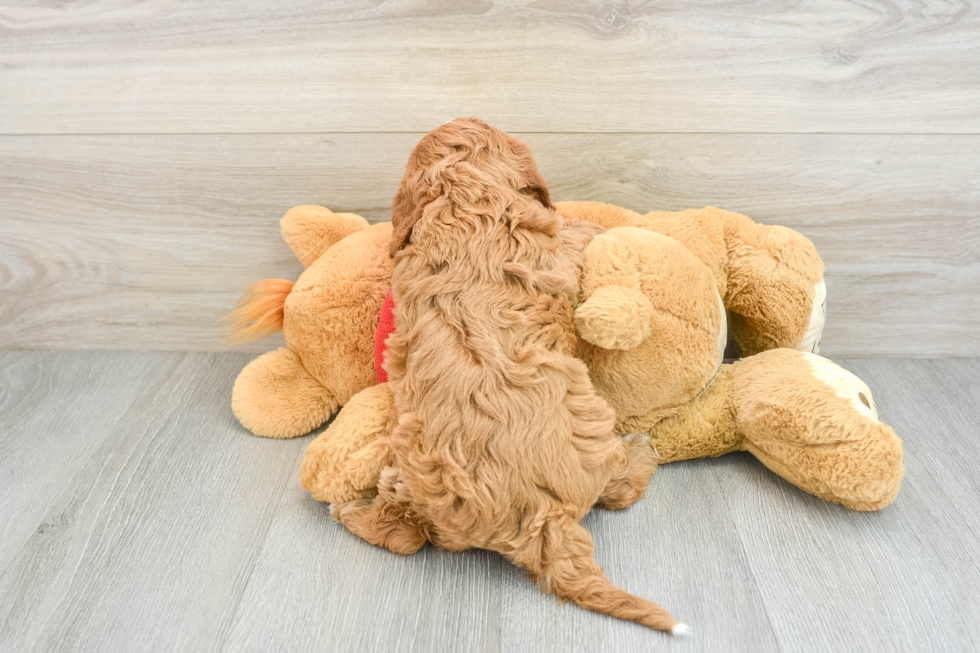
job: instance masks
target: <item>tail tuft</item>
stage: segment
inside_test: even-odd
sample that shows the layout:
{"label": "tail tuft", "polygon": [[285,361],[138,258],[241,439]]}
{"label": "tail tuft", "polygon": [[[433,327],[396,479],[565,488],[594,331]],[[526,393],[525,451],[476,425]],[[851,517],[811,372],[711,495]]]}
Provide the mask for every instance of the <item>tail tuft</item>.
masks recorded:
{"label": "tail tuft", "polygon": [[686,624],[682,623],[678,623],[671,628],[671,633],[673,636],[686,637],[692,635],[692,629]]}
{"label": "tail tuft", "polygon": [[282,330],[284,317],[284,302],[295,284],[291,281],[283,279],[265,279],[252,285],[246,290],[235,311],[223,319],[231,321],[229,333],[224,340],[231,346],[259,340]]}
{"label": "tail tuft", "polygon": [[678,622],[662,607],[645,599],[633,595],[611,583],[592,556],[593,544],[591,536],[586,529],[566,515],[551,513],[544,516],[544,522],[536,535],[528,538],[508,556],[515,562],[527,568],[542,590],[556,594],[560,599],[572,601],[584,608],[624,620],[632,621],[653,629],[677,633]]}

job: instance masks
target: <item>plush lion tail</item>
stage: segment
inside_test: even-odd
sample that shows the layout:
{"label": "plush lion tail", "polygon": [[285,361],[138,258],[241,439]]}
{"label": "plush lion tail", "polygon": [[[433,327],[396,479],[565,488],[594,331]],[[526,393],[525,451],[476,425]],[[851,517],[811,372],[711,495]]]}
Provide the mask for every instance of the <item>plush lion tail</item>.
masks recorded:
{"label": "plush lion tail", "polygon": [[231,322],[229,333],[225,339],[228,344],[235,345],[256,341],[278,332],[283,326],[285,301],[294,286],[294,282],[284,279],[264,279],[252,285],[246,290],[235,311],[224,318]]}
{"label": "plush lion tail", "polygon": [[541,526],[536,542],[510,556],[515,563],[526,567],[543,591],[556,594],[560,599],[571,601],[584,608],[614,617],[635,622],[653,629],[671,632],[676,635],[688,634],[689,628],[673,619],[669,613],[657,604],[633,595],[611,583],[593,557],[593,543],[589,531],[567,516],[558,516],[554,521],[546,520]]}

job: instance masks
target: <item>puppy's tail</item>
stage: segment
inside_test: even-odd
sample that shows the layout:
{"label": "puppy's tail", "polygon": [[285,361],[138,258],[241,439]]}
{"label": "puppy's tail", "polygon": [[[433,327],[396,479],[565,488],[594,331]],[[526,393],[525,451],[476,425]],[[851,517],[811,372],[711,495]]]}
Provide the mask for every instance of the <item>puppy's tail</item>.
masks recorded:
{"label": "puppy's tail", "polygon": [[223,319],[231,322],[230,332],[224,340],[230,345],[237,345],[262,339],[279,331],[283,326],[285,301],[294,286],[294,282],[284,279],[264,279],[249,287],[241,299],[236,310]]}
{"label": "puppy's tail", "polygon": [[618,618],[635,622],[653,629],[669,631],[677,635],[689,633],[687,626],[678,622],[665,610],[657,604],[632,595],[611,583],[592,556],[593,542],[589,531],[566,515],[558,517],[551,513],[552,519],[546,519],[537,532],[509,556],[516,563],[529,569],[532,577],[543,591],[556,594],[560,599],[574,602],[584,608]]}

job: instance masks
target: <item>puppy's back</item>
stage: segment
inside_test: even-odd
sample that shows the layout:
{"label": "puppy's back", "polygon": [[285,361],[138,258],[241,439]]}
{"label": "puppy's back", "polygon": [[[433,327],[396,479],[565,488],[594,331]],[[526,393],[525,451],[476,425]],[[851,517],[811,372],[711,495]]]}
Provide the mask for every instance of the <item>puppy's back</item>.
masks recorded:
{"label": "puppy's back", "polygon": [[605,461],[614,453],[617,442],[609,438],[614,418],[611,408],[593,392],[584,364],[571,357],[575,336],[571,310],[578,288],[584,246],[602,228],[588,222],[564,221],[555,212],[526,201],[526,212],[539,212],[512,228],[507,222],[447,215],[416,231],[413,244],[398,259],[393,285],[399,316],[398,330],[389,342],[389,373],[403,418],[396,432],[410,469],[425,471],[412,491],[416,501],[425,505],[441,539],[459,540],[475,535],[481,541],[509,536],[519,528],[519,515],[545,498],[577,506],[584,515],[606,483]]}

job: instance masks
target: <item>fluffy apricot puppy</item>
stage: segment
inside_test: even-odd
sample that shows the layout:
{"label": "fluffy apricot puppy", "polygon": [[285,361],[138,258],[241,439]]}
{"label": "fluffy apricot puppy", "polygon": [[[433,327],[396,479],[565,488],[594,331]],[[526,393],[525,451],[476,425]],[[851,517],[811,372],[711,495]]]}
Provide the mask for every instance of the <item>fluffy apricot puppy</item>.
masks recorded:
{"label": "fluffy apricot puppy", "polygon": [[447,550],[482,548],[496,551],[528,570],[543,590],[593,610],[664,631],[680,626],[664,609],[611,584],[592,556],[593,540],[580,521],[596,502],[622,508],[641,497],[654,466],[649,446],[632,447],[613,435],[614,411],[594,391],[585,365],[573,356],[576,339],[572,316],[585,246],[602,228],[592,223],[565,220],[557,213],[526,145],[475,119],[459,119],[434,130],[415,147],[394,202],[391,250],[395,261],[392,279],[397,330],[389,339],[387,364],[397,421],[390,437],[391,464],[381,471],[377,496],[334,504],[334,516],[355,534],[399,554],[415,553],[427,540]]}

